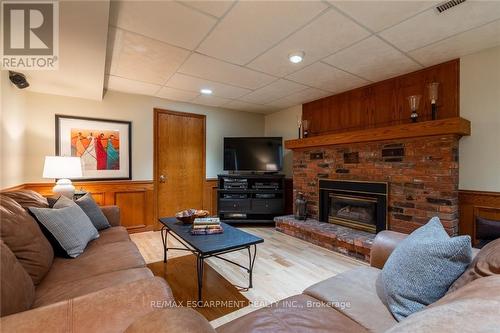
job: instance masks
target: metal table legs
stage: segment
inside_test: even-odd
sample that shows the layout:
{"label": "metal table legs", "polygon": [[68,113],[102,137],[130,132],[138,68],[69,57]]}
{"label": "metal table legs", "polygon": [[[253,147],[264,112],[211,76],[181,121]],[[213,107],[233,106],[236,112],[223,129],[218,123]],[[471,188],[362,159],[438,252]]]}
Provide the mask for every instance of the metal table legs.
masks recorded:
{"label": "metal table legs", "polygon": [[[190,248],[189,246],[166,227],[162,227],[161,234],[164,250],[164,257],[163,262],[166,263],[168,250],[178,250],[189,251],[196,256],[197,281],[198,293],[198,302],[201,302],[202,298],[203,279],[204,269],[204,260],[213,257],[220,259],[246,270],[249,275],[249,280],[248,289],[253,288],[253,269],[256,257],[257,248],[256,244],[244,246],[229,250],[207,254],[202,254],[198,251]],[[249,265],[247,267],[223,257],[219,256],[221,255],[245,249],[248,251]],[[168,247],[167,244],[168,234],[169,234],[182,244],[186,248]],[[253,251],[250,249],[253,245]]]}

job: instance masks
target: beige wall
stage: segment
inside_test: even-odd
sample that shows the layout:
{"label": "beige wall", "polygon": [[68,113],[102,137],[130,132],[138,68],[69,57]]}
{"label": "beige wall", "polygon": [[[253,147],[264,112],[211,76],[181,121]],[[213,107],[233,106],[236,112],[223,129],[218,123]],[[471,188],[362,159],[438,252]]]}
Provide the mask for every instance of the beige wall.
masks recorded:
{"label": "beige wall", "polygon": [[[298,105],[281,111],[270,114],[265,116],[265,136],[281,136],[284,140],[297,139],[298,135],[297,120],[302,117],[302,105]],[[293,152],[290,150],[285,150],[284,155],[284,172],[287,177],[292,177]]]}
{"label": "beige wall", "polygon": [[8,71],[1,71],[0,92],[0,116],[1,122],[0,145],[0,154],[1,158],[0,167],[0,188],[5,188],[18,185],[24,182],[24,174],[25,136],[25,117],[24,113],[26,92],[19,89],[9,82]]}
{"label": "beige wall", "polygon": [[41,178],[43,167],[44,156],[55,154],[55,114],[71,115],[132,121],[132,168],[134,180],[151,180],[153,176],[153,107],[162,108],[170,110],[203,114],[207,115],[207,153],[206,176],[212,178],[222,171],[222,137],[227,136],[261,136],[264,132],[264,116],[260,114],[228,110],[174,102],[168,100],[138,95],[127,94],[109,91],[105,94],[104,100],[100,101],[35,93],[28,93],[26,101],[26,155],[25,182],[49,181]]}
{"label": "beige wall", "polygon": [[460,71],[460,110],[461,116],[471,121],[472,127],[472,136],[460,139],[460,170],[459,185],[460,189],[500,192],[500,46],[492,49],[487,50],[461,58]]}

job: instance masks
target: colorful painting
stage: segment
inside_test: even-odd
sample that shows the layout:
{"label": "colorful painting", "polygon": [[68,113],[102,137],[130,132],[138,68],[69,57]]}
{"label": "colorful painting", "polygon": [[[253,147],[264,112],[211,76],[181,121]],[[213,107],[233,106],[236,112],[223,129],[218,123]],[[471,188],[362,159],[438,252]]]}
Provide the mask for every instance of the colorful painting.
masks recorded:
{"label": "colorful painting", "polygon": [[56,116],[56,150],[59,156],[74,156],[81,157],[82,162],[83,178],[87,180],[94,179],[130,179],[130,122],[116,121],[88,118],[61,116]]}

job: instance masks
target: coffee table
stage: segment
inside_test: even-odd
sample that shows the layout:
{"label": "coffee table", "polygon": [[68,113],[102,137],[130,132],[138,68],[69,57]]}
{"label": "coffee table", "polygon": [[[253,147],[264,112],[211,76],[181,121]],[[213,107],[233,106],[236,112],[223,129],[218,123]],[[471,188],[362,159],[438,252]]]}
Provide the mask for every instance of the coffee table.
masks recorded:
{"label": "coffee table", "polygon": [[[213,257],[220,259],[235,265],[247,271],[249,275],[249,284],[248,288],[252,288],[252,274],[256,256],[257,244],[265,241],[261,238],[233,227],[221,222],[224,232],[220,234],[198,235],[193,235],[190,233],[191,225],[182,223],[172,216],[158,219],[162,226],[161,233],[164,250],[164,263],[167,263],[167,254],[168,250],[180,250],[189,251],[195,255],[197,259],[197,268],[198,300],[200,303],[202,298],[203,276],[203,268],[205,259]],[[249,266],[246,267],[241,264],[220,256],[221,255],[240,250],[248,250]],[[167,247],[167,238],[169,234],[183,245],[185,248],[171,247]],[[253,251],[250,250],[253,246]]]}

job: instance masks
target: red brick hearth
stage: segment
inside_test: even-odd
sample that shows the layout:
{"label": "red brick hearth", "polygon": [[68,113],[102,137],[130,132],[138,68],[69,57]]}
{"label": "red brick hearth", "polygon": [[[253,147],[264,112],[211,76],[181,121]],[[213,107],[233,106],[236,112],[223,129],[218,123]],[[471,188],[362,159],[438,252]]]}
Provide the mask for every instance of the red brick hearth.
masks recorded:
{"label": "red brick hearth", "polygon": [[276,230],[280,231],[291,236],[301,239],[322,247],[353,257],[369,262],[370,250],[375,235],[367,232],[329,223],[320,222],[314,219],[307,219],[306,221],[296,220],[292,215],[275,218],[276,226]]}
{"label": "red brick hearth", "polygon": [[[374,142],[327,146],[312,148],[299,148],[293,150],[293,179],[294,193],[303,192],[308,202],[308,214],[313,219],[318,219],[319,179],[324,178],[328,179],[385,182],[389,183],[388,210],[388,229],[408,233],[426,223],[432,216],[439,216],[449,235],[456,235],[458,231],[458,148],[459,136],[455,135],[436,136]],[[279,226],[278,229],[295,228],[293,232],[298,237],[320,245],[314,238],[322,237],[317,235],[307,240],[307,232],[300,236],[300,231],[296,230],[296,222],[288,227]],[[327,226],[323,233],[327,238],[336,231]],[[317,222],[316,230],[325,223]],[[328,248],[336,245],[321,245]]]}

